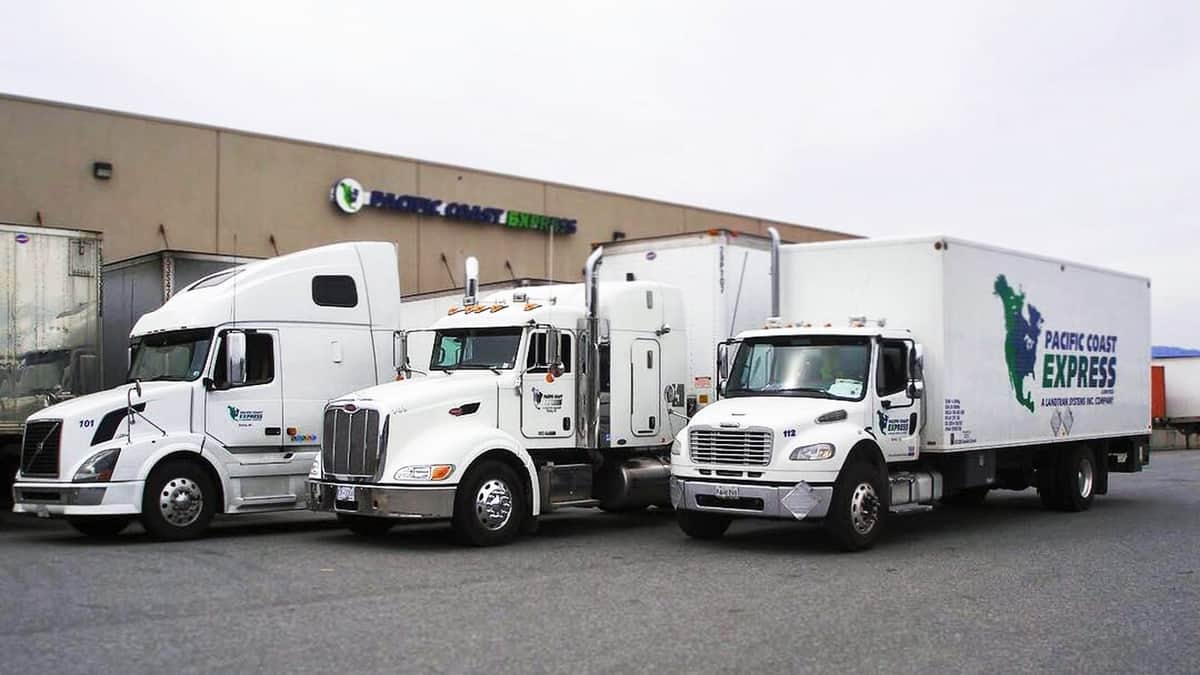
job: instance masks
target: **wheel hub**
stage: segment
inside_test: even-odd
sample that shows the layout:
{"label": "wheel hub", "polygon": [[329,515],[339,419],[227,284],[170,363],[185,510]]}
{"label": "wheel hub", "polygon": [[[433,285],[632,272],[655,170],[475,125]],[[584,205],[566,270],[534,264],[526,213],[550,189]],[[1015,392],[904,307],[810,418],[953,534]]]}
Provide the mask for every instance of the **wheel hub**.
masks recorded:
{"label": "wheel hub", "polygon": [[880,503],[875,489],[872,484],[864,482],[859,484],[855,489],[851,498],[851,520],[854,530],[861,535],[868,534],[875,526],[878,520]]}
{"label": "wheel hub", "polygon": [[1088,498],[1092,493],[1094,482],[1094,472],[1091,460],[1085,457],[1080,461],[1076,474],[1078,495],[1084,499]]}
{"label": "wheel hub", "polygon": [[164,519],[170,524],[176,527],[187,527],[198,519],[203,508],[203,494],[198,484],[190,479],[181,477],[169,481],[165,484],[160,495],[160,512]]}
{"label": "wheel hub", "polygon": [[480,523],[488,530],[495,531],[504,527],[511,518],[512,510],[512,492],[505,482],[499,479],[491,479],[484,482],[476,495],[475,513]]}

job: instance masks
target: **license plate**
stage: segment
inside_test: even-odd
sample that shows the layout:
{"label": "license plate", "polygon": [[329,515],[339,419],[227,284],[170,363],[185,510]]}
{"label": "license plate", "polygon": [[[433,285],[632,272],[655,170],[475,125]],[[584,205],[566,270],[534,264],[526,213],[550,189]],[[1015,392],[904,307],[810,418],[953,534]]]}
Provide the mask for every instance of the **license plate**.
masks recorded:
{"label": "license plate", "polygon": [[719,485],[715,487],[715,496],[719,499],[728,499],[730,500],[739,498],[739,486],[734,486]]}
{"label": "license plate", "polygon": [[356,501],[354,487],[350,486],[336,486],[336,501],[341,502],[350,502],[352,503]]}

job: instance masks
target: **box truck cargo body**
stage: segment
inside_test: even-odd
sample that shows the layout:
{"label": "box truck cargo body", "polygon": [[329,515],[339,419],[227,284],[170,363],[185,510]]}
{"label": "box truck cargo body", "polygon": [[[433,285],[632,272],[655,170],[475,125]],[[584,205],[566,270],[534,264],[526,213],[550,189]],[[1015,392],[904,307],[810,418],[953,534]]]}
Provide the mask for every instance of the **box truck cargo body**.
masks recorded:
{"label": "box truck cargo body", "polygon": [[99,390],[101,385],[100,294],[100,238],[97,232],[17,225],[0,224],[0,506],[9,504],[24,421],[31,414],[57,402]]}
{"label": "box truck cargo body", "polygon": [[673,495],[684,531],[697,536],[718,536],[736,516],[824,519],[844,548],[864,548],[876,540],[888,512],[939,501],[981,500],[991,488],[1037,488],[1047,506],[1080,511],[1106,490],[1108,471],[1137,471],[1148,461],[1149,409],[1149,281],[1143,278],[944,237],[787,245],[778,250],[780,314],[767,329],[743,333],[727,347],[722,374],[724,398],[696,415],[672,453]]}
{"label": "box truck cargo body", "polygon": [[689,336],[687,360],[691,378],[685,383],[689,415],[715,399],[715,352],[717,343],[742,331],[761,327],[770,310],[770,239],[724,230],[714,231],[618,241],[604,244],[605,258],[600,273],[602,280],[612,282],[633,279],[671,284],[683,288],[688,302],[686,309],[686,328]]}

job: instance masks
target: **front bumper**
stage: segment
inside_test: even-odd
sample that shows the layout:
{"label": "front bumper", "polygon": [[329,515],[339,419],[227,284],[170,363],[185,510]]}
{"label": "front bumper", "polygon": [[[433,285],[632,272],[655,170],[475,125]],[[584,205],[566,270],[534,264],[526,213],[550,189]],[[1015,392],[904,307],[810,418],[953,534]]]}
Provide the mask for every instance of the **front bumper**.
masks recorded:
{"label": "front bumper", "polygon": [[[455,486],[422,487],[402,486],[393,487],[334,482],[310,479],[308,483],[308,506],[312,511],[416,520],[450,519],[454,510]],[[343,499],[338,499],[339,487],[342,494]],[[354,499],[344,499],[350,495]]]}
{"label": "front bumper", "polygon": [[14,500],[13,513],[35,515],[41,517],[126,515],[140,514],[144,481],[129,481],[108,483],[60,483],[18,482],[13,486]]}
{"label": "front bumper", "polygon": [[[813,520],[825,517],[828,512],[833,492],[832,486],[814,486],[802,481],[794,485],[779,486],[738,483],[724,483],[672,477],[670,483],[671,500],[675,509],[718,513],[749,517]],[[729,495],[729,488],[736,488],[736,498]],[[718,487],[722,488],[723,496],[718,496]]]}

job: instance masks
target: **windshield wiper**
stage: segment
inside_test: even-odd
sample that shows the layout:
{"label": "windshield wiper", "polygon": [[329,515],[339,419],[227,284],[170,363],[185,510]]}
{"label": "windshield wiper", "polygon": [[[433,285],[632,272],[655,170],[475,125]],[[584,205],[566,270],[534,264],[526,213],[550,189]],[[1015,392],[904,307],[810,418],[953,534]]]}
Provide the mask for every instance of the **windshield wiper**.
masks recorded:
{"label": "windshield wiper", "polygon": [[783,388],[774,391],[783,392],[796,392],[816,394],[823,398],[839,398],[834,396],[827,391],[819,388],[798,387],[794,388]]}

